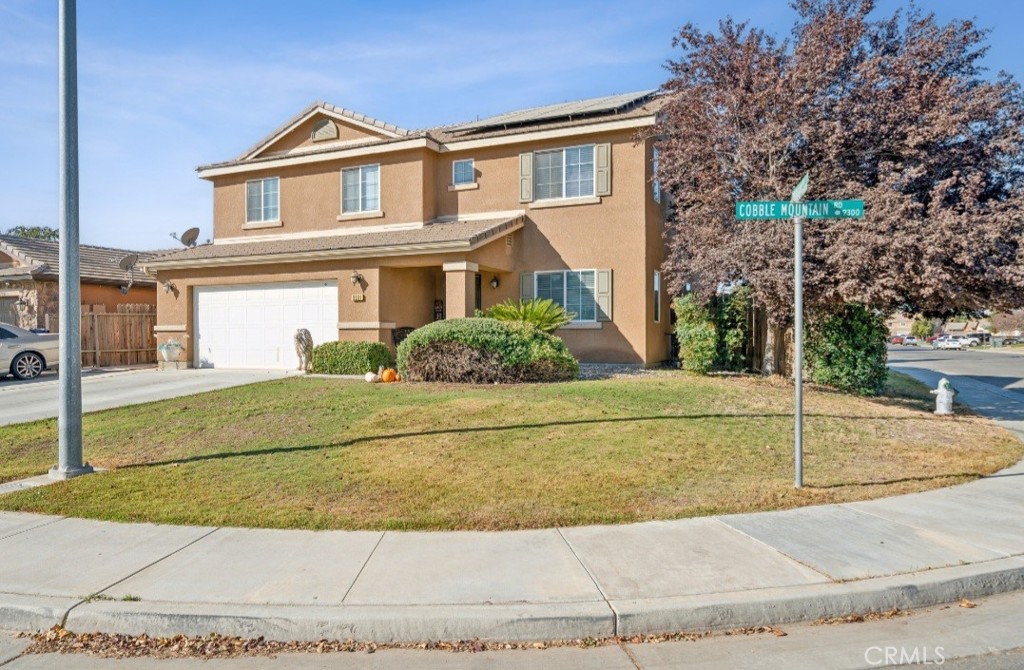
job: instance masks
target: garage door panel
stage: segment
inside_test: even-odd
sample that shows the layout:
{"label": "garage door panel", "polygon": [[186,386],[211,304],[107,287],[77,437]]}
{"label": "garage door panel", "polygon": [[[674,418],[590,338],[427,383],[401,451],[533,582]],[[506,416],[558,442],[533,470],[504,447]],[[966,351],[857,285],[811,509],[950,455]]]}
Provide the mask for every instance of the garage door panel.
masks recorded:
{"label": "garage door panel", "polygon": [[336,282],[321,281],[267,285],[220,287],[201,287],[196,289],[195,312],[197,347],[195,365],[203,367],[273,368],[283,369],[296,368],[298,361],[294,349],[293,336],[298,328],[309,328],[316,344],[337,339],[338,305],[338,288]]}

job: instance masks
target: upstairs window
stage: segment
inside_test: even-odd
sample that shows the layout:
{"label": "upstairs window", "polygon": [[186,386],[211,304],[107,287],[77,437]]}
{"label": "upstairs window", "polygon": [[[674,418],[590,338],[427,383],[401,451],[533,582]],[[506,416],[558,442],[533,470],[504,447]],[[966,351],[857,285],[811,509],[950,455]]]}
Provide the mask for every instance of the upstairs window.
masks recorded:
{"label": "upstairs window", "polygon": [[550,151],[534,152],[534,196],[537,200],[593,196],[595,171],[594,154],[594,144]]}
{"label": "upstairs window", "polygon": [[342,170],[342,213],[372,212],[380,210],[379,191],[379,165],[369,165]]}
{"label": "upstairs window", "polygon": [[249,223],[278,221],[280,217],[279,210],[279,178],[273,177],[262,179],[246,181],[246,222]]}
{"label": "upstairs window", "polygon": [[453,169],[452,184],[456,186],[460,185],[471,184],[475,182],[475,167],[473,159],[464,159],[462,160],[457,160],[453,162]]}

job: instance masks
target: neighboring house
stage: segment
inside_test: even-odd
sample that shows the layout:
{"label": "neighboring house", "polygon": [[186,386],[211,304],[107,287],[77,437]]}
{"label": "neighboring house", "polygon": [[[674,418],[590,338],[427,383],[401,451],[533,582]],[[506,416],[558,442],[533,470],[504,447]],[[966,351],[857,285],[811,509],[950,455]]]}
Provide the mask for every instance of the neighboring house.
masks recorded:
{"label": "neighboring house", "polygon": [[[46,316],[55,317],[58,310],[59,242],[0,234],[0,321],[24,328],[42,328],[46,326]],[[159,254],[81,245],[80,252],[81,304],[116,313],[118,305],[133,304],[156,305],[156,282],[138,267],[133,272],[134,283],[126,294],[120,289],[128,283],[128,273],[120,269],[119,262],[129,254],[137,254],[141,262],[155,257]]]}
{"label": "neighboring house", "polygon": [[508,298],[550,297],[577,315],[573,322],[557,332],[581,361],[654,364],[669,358],[669,306],[659,272],[665,253],[662,206],[652,172],[653,142],[636,138],[655,122],[660,103],[653,90],[524,110],[457,125],[412,132],[327,103],[314,103],[235,160],[199,167],[198,175],[214,184],[213,242],[144,263],[165,289],[158,291],[158,339],[184,342],[190,364],[200,366],[293,368],[297,363],[292,337],[297,327],[309,328],[316,343],[332,340],[382,341],[392,347],[396,330],[419,327],[435,319],[466,317]]}
{"label": "neighboring house", "polygon": [[885,321],[890,335],[906,335],[910,334],[916,317],[907,315],[901,312],[896,312]]}

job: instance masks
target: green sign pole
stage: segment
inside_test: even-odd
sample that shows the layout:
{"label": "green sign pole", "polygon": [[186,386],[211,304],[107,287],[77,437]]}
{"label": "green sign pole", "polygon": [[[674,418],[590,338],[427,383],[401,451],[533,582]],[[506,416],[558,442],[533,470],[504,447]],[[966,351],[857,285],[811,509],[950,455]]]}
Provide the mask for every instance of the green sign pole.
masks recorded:
{"label": "green sign pole", "polygon": [[805,174],[793,191],[789,201],[737,201],[735,214],[737,220],[768,220],[791,219],[794,226],[794,377],[795,387],[794,484],[798,489],[803,487],[803,290],[803,230],[805,219],[858,219],[864,216],[864,200],[840,200],[802,201],[809,185],[809,174]]}
{"label": "green sign pole", "polygon": [[[800,489],[803,485],[803,337],[803,278],[802,257],[803,235],[803,217],[796,214],[793,218],[794,228],[794,344],[795,354],[794,369],[795,393],[794,468],[795,473],[794,480],[795,488]],[[805,174],[792,193],[791,203],[799,204],[809,185],[809,174]]]}

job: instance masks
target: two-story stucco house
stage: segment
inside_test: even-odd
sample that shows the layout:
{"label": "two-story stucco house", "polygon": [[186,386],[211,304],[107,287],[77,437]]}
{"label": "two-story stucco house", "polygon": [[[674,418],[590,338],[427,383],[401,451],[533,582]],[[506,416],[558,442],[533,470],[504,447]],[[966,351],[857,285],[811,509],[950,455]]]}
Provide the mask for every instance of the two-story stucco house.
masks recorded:
{"label": "two-story stucco house", "polygon": [[659,101],[651,91],[529,109],[457,125],[412,132],[330,104],[314,103],[235,160],[199,167],[198,175],[214,184],[213,243],[178,252],[144,264],[164,289],[158,291],[158,339],[183,341],[191,366],[295,368],[293,334],[298,327],[309,328],[316,343],[341,339],[394,343],[395,333],[439,319],[465,317],[508,298],[550,297],[577,316],[558,333],[581,361],[656,364],[669,355],[669,316],[659,272],[665,253],[662,210],[652,177],[653,141],[636,139],[655,122]]}

